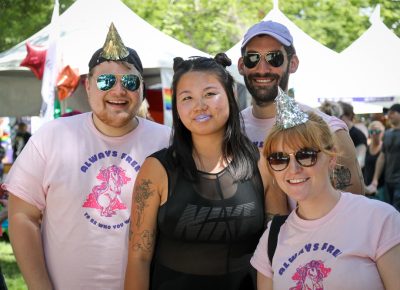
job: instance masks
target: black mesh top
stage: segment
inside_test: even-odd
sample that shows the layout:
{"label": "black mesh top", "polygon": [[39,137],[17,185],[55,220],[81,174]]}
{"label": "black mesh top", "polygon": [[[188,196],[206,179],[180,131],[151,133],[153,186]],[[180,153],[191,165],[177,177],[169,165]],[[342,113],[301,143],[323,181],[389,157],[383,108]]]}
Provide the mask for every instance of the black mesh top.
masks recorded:
{"label": "black mesh top", "polygon": [[166,169],[169,181],[168,201],[160,207],[158,218],[158,236],[153,264],[152,289],[186,289],[211,289],[226,290],[244,289],[248,290],[255,289],[254,272],[249,262],[263,230],[264,216],[264,200],[262,180],[259,173],[251,180],[240,181],[236,182],[227,169],[215,174],[199,172],[201,178],[196,182],[192,182],[184,178],[177,170],[173,170],[165,160],[165,149],[152,155],[160,161]]}

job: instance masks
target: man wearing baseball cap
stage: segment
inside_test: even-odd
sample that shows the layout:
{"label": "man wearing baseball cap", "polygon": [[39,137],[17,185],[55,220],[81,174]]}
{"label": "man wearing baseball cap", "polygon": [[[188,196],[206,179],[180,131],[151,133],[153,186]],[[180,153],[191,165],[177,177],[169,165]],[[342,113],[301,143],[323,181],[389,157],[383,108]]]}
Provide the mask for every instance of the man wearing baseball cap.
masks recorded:
{"label": "man wearing baseball cap", "polygon": [[[247,135],[257,146],[262,147],[264,141],[275,121],[275,106],[274,101],[278,93],[278,86],[287,92],[290,73],[295,73],[299,65],[299,60],[294,45],[294,39],[286,26],[274,21],[261,21],[248,29],[244,36],[241,48],[241,56],[238,62],[239,73],[243,76],[246,86],[252,97],[252,105],[242,111]],[[336,188],[360,194],[364,194],[363,178],[356,157],[354,145],[349,136],[346,124],[337,118],[316,111],[328,124],[338,140],[338,148],[343,158],[339,158],[337,167],[333,174]],[[314,110],[308,106],[300,104],[303,111]],[[291,203],[292,208],[296,205]]]}
{"label": "man wearing baseball cap", "polygon": [[143,99],[143,69],[141,61],[135,50],[124,46],[115,27],[111,24],[104,46],[94,53],[89,63],[89,73],[85,83],[89,103],[92,111],[51,121],[34,133],[12,167],[4,184],[4,189],[9,192],[9,229],[11,241],[16,258],[28,288],[45,290],[98,289],[123,290],[127,253],[131,202],[134,182],[141,165],[147,156],[169,145],[170,128],[135,116]]}
{"label": "man wearing baseball cap", "polygon": [[373,179],[371,183],[367,188],[373,192],[376,191],[379,179],[383,171],[384,172],[386,193],[389,198],[389,203],[393,205],[400,212],[400,138],[400,104],[396,103],[391,106],[388,111],[388,119],[392,127],[388,130],[386,130],[383,139],[382,148],[375,165],[375,170]]}

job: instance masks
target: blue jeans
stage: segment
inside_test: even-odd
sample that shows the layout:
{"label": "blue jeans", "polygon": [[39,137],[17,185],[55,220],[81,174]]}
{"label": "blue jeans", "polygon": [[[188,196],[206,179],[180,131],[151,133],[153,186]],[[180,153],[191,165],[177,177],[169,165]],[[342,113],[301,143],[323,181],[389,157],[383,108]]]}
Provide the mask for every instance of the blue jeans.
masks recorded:
{"label": "blue jeans", "polygon": [[400,183],[387,183],[386,181],[385,188],[386,186],[386,191],[389,198],[389,203],[392,204],[400,213]]}

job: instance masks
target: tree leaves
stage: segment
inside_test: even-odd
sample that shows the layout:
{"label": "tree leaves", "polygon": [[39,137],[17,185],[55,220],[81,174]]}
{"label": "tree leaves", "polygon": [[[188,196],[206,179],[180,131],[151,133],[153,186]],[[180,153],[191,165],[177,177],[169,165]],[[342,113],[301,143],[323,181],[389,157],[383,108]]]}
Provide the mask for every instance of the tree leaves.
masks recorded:
{"label": "tree leaves", "polygon": [[[241,39],[248,27],[262,19],[272,8],[272,1],[233,0],[124,0],[122,1],[137,14],[155,27],[167,34],[189,45],[211,54],[228,50]],[[376,5],[380,3],[381,7],[381,17],[387,26],[400,36],[400,0],[286,0],[279,2],[279,7],[286,16],[313,38],[332,49],[339,52],[348,46],[364,32],[370,25],[368,19]],[[0,51],[3,51],[24,40],[50,23],[54,0],[0,0]],[[67,9],[75,0],[60,0],[60,13]]]}
{"label": "tree leaves", "polygon": [[[0,0],[0,52],[1,52],[19,43],[32,35],[44,27],[50,22],[54,4],[54,0],[42,0],[38,1],[34,0]],[[60,0],[60,13],[70,6],[75,0]]]}

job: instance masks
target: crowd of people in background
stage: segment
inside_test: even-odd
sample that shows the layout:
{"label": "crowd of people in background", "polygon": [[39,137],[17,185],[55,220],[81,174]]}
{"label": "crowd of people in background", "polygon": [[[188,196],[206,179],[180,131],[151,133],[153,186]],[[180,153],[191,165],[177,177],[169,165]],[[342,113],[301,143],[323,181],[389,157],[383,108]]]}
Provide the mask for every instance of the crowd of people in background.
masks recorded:
{"label": "crowd of people in background", "polygon": [[5,165],[7,160],[8,163],[12,163],[19,155],[31,136],[31,134],[29,131],[27,123],[22,121],[16,120],[15,124],[12,128],[11,139],[11,155],[9,159],[7,155],[8,151],[7,144],[3,144],[2,139],[3,134],[4,134],[3,130],[0,130],[0,184],[2,181],[6,170]]}
{"label": "crowd of people in background", "polygon": [[10,224],[10,238],[19,267],[29,289],[187,290],[352,289],[400,289],[400,129],[400,103],[388,108],[387,118],[366,123],[368,135],[358,126],[352,105],[344,102],[325,102],[318,110],[299,103],[287,95],[289,78],[300,65],[291,33],[284,25],[273,21],[262,21],[249,28],[243,39],[238,67],[251,97],[251,105],[239,112],[233,78],[226,69],[232,62],[223,52],[214,57],[175,58],[172,86],[172,128],[152,121],[145,102],[143,68],[138,52],[125,45],[112,23],[103,47],[94,52],[88,64],[89,72],[85,85],[91,111],[50,121],[31,136],[21,124],[14,144],[15,160],[2,186],[9,198],[5,204]]}
{"label": "crowd of people in background", "polygon": [[357,152],[357,159],[362,170],[367,197],[375,198],[391,204],[400,211],[400,195],[399,191],[400,183],[400,170],[399,161],[400,156],[396,153],[400,151],[400,143],[397,138],[399,130],[400,104],[395,104],[378,114],[369,114],[361,118],[355,114],[353,106],[349,103],[341,101],[324,101],[319,108],[319,109],[327,114],[335,116],[343,120],[347,125],[349,129],[349,133]]}

